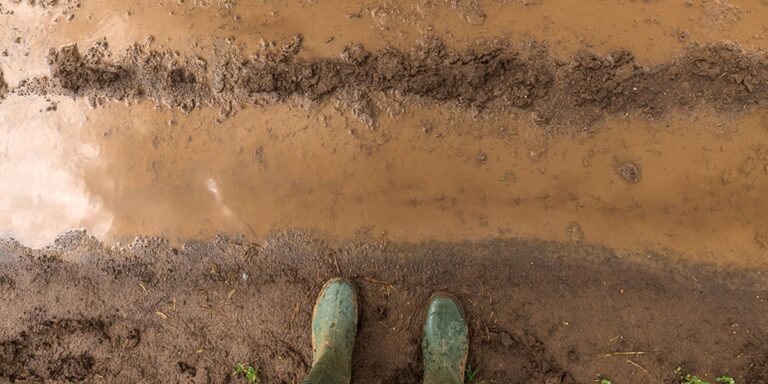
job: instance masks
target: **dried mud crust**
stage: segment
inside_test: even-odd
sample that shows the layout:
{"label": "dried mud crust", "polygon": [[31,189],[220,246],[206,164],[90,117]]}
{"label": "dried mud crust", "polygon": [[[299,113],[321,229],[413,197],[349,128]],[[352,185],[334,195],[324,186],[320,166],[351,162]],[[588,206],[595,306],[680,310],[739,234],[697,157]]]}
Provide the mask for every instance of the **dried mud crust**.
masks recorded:
{"label": "dried mud crust", "polygon": [[520,109],[532,112],[535,121],[546,126],[587,125],[607,115],[634,113],[657,116],[676,108],[689,108],[705,103],[726,111],[740,111],[754,104],[764,103],[768,94],[768,56],[763,52],[746,52],[735,44],[727,43],[691,47],[669,62],[650,67],[638,63],[629,51],[616,51],[604,57],[590,52],[580,52],[568,62],[556,61],[543,44],[532,43],[520,48],[504,42],[478,43],[462,51],[451,50],[438,40],[426,39],[408,52],[390,49],[371,53],[360,46],[350,46],[342,51],[339,59],[307,59],[299,56],[303,40],[299,37],[281,46],[269,44],[253,57],[246,57],[232,45],[221,44],[213,55],[212,64],[200,57],[185,57],[169,50],[152,48],[151,44],[134,45],[117,58],[111,54],[104,40],[82,52],[75,44],[51,51],[49,57],[50,77],[25,80],[16,90],[17,94],[46,93],[89,98],[96,104],[109,100],[129,100],[154,99],[187,112],[204,105],[216,107],[226,116],[247,105],[298,100],[320,101],[333,96],[361,119],[369,123],[375,120],[375,107],[370,96],[375,93],[413,97],[424,102],[451,103],[474,108]]}
{"label": "dried mud crust", "polygon": [[421,375],[419,340],[424,307],[433,291],[445,290],[456,294],[465,306],[471,329],[471,364],[479,374],[479,380],[490,383],[589,383],[600,373],[616,382],[672,383],[677,366],[700,375],[728,373],[740,382],[761,383],[768,377],[764,329],[765,295],[764,275],[739,271],[713,271],[661,262],[642,266],[624,261],[607,250],[580,245],[508,240],[469,244],[395,244],[370,240],[331,246],[304,233],[292,232],[273,236],[260,245],[223,237],[209,242],[193,242],[176,249],[163,240],[142,237],[128,247],[108,248],[82,233],[69,234],[47,250],[31,250],[9,241],[0,245],[0,382],[150,382],[233,383],[232,366],[242,362],[258,366],[264,383],[299,383],[311,364],[310,318],[315,297],[328,277],[347,276],[359,286],[362,311],[354,361],[354,383],[420,383]]}

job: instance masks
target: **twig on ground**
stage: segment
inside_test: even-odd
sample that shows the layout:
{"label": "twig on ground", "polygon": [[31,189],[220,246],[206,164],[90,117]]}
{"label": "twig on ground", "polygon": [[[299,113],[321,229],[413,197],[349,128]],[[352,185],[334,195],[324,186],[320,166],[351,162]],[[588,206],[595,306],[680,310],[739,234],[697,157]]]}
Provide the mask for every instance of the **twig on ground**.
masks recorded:
{"label": "twig on ground", "polygon": [[647,374],[648,372],[646,368],[645,368],[641,365],[628,358],[624,359],[629,363],[640,369],[645,373]]}
{"label": "twig on ground", "polygon": [[646,354],[646,352],[634,351],[623,351],[621,352],[611,352],[607,353],[599,354],[595,357],[600,358],[602,358],[616,356],[633,356],[642,355]]}

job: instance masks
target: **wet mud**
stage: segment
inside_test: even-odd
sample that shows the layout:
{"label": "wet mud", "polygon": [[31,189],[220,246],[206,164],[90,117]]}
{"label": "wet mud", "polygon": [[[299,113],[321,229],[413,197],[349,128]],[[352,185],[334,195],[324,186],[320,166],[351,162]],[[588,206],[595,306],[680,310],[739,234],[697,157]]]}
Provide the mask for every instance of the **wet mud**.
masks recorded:
{"label": "wet mud", "polygon": [[72,232],[44,250],[31,250],[11,241],[0,244],[0,315],[0,381],[59,383],[84,382],[146,382],[235,383],[231,367],[243,361],[259,368],[264,383],[299,383],[312,361],[309,324],[315,296],[325,280],[336,275],[351,278],[360,288],[362,311],[354,361],[353,383],[420,383],[422,369],[418,350],[423,308],[433,290],[451,290],[465,306],[471,329],[471,364],[478,373],[478,383],[588,383],[598,376],[625,383],[673,383],[676,367],[706,378],[727,374],[744,383],[763,383],[768,377],[764,362],[768,352],[761,341],[766,335],[763,313],[766,305],[765,275],[744,270],[714,271],[702,266],[681,265],[660,257],[637,265],[604,248],[561,243],[509,240],[457,244],[441,243],[407,244],[361,239],[333,246],[302,232],[275,234],[258,245],[231,238],[189,242],[176,249],[162,239],[142,238],[127,246],[109,248],[81,232]]}
{"label": "wet mud", "polygon": [[237,383],[231,372],[237,362],[258,366],[263,383],[298,383],[312,361],[308,327],[315,295],[326,278],[346,275],[361,288],[363,308],[353,383],[419,383],[420,312],[433,290],[448,290],[462,299],[471,322],[471,362],[481,383],[590,383],[600,376],[616,383],[679,383],[678,368],[713,383],[718,375],[731,375],[740,383],[768,383],[765,313],[768,263],[768,53],[768,4],[762,0],[624,1],[457,1],[401,0],[273,1],[194,0],[160,2],[93,0],[0,1],[0,76],[0,237],[0,255],[0,383],[146,382]]}
{"label": "wet mud", "polygon": [[673,61],[652,66],[642,66],[629,51],[617,51],[605,56],[583,51],[566,62],[556,60],[542,44],[531,43],[526,48],[514,48],[508,43],[481,43],[461,51],[450,50],[439,40],[427,39],[408,52],[393,48],[371,53],[359,45],[344,48],[337,60],[299,58],[303,38],[298,35],[288,43],[266,47],[252,57],[246,58],[238,50],[224,47],[215,52],[213,64],[198,56],[186,57],[170,50],[156,50],[147,45],[134,45],[121,55],[113,58],[104,39],[83,52],[75,44],[50,51],[48,58],[51,76],[22,81],[14,91],[20,94],[58,95],[89,98],[94,106],[109,100],[129,101],[151,99],[188,113],[202,105],[218,108],[223,118],[248,105],[262,105],[270,102],[301,101],[318,102],[333,96],[357,117],[370,125],[374,124],[375,110],[371,97],[374,92],[415,97],[417,101],[455,104],[480,110],[490,107],[530,111],[534,120],[540,125],[571,130],[587,127],[603,117],[629,114],[660,117],[671,111],[707,105],[723,111],[733,112],[764,104],[768,95],[768,55],[758,51],[745,51],[732,42],[690,47]]}

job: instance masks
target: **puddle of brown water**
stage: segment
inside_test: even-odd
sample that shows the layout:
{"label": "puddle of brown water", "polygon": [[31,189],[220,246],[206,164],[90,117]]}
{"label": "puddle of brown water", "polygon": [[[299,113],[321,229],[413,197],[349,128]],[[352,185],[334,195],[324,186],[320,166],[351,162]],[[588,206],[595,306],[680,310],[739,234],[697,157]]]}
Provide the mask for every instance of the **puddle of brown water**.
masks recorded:
{"label": "puddle of brown water", "polygon": [[[275,228],[310,228],[335,237],[364,233],[376,237],[417,241],[479,239],[497,236],[520,236],[564,240],[573,237],[567,228],[577,222],[586,241],[632,251],[670,250],[700,261],[764,266],[767,244],[765,110],[735,120],[707,113],[655,122],[643,120],[607,120],[592,137],[546,139],[522,117],[512,115],[468,116],[468,112],[445,107],[414,108],[381,120],[373,132],[328,105],[307,110],[283,105],[247,110],[221,124],[215,124],[216,111],[203,110],[186,117],[145,103],[128,107],[117,102],[93,111],[82,101],[57,100],[58,110],[45,112],[46,100],[12,97],[0,105],[2,126],[0,176],[0,230],[33,245],[47,244],[61,231],[82,226],[106,241],[128,241],[138,233],[185,239],[222,232],[244,233],[256,239]],[[768,7],[762,1],[652,2],[639,1],[523,2],[479,2],[487,17],[481,22],[474,10],[426,2],[265,2],[253,7],[242,1],[231,10],[192,3],[88,0],[72,21],[51,22],[57,11],[15,6],[14,16],[0,16],[9,28],[1,33],[10,56],[0,63],[11,85],[28,76],[48,73],[44,58],[49,47],[75,42],[85,45],[105,36],[116,51],[152,35],[162,44],[187,52],[210,53],[213,43],[234,35],[236,42],[255,48],[261,39],[286,39],[300,32],[305,38],[304,56],[335,56],[348,43],[362,43],[373,50],[389,45],[407,48],[420,36],[437,35],[452,44],[465,44],[477,38],[539,39],[546,42],[564,58],[581,48],[592,47],[602,53],[617,47],[629,48],[646,64],[665,60],[690,41],[734,40],[748,47],[767,48]],[[629,185],[617,176],[615,164],[636,161],[641,171],[641,182]]]}
{"label": "puddle of brown water", "polygon": [[189,2],[182,4],[174,1],[154,3],[88,0],[73,22],[62,25],[62,33],[73,41],[84,36],[106,36],[120,48],[153,34],[160,42],[182,49],[208,46],[212,40],[233,37],[253,47],[262,39],[287,39],[300,32],[305,37],[308,56],[336,56],[345,45],[361,43],[374,50],[390,45],[407,49],[421,36],[438,36],[450,43],[462,45],[480,38],[508,38],[514,41],[524,41],[531,38],[544,41],[563,57],[569,57],[576,49],[593,48],[603,53],[616,48],[626,48],[636,53],[642,61],[661,62],[692,41],[735,40],[749,46],[768,48],[768,5],[762,0],[730,1],[726,0],[692,1],[687,6],[685,1],[459,1],[455,7],[446,2],[416,1],[266,1],[257,4],[243,0],[230,9],[215,6],[201,7]]}
{"label": "puddle of brown water", "polygon": [[[12,185],[30,160],[44,165],[31,168],[36,178],[3,193],[9,214],[1,226],[13,228],[21,239],[34,244],[48,242],[61,230],[83,226],[107,241],[128,241],[140,234],[167,236],[176,239],[210,236],[219,232],[243,233],[255,240],[275,229],[302,228],[315,230],[334,238],[361,234],[395,240],[450,240],[516,236],[561,240],[573,239],[569,227],[577,223],[586,241],[636,252],[670,250],[700,261],[764,265],[768,233],[766,194],[768,158],[767,120],[762,110],[737,119],[704,113],[656,122],[625,120],[607,121],[592,137],[547,139],[525,121],[510,115],[471,116],[465,111],[442,107],[408,109],[396,117],[384,117],[374,132],[327,106],[309,111],[285,106],[245,111],[218,125],[213,110],[186,117],[145,104],[130,106],[111,104],[103,109],[89,111],[77,121],[51,123],[58,116],[81,110],[78,103],[64,102],[56,112],[28,113],[24,124],[37,123],[36,130],[12,130],[13,150],[2,174],[2,185]],[[641,169],[641,181],[631,185],[618,176],[616,164],[632,160]],[[40,135],[53,137],[48,141],[36,139]]]}
{"label": "puddle of brown water", "polygon": [[104,208],[96,197],[89,192],[83,180],[84,168],[97,165],[100,153],[100,142],[86,140],[82,129],[88,118],[80,112],[86,108],[84,101],[59,100],[57,112],[42,112],[52,104],[41,98],[10,97],[0,107],[0,213],[0,234],[15,237],[32,245],[41,246],[48,243],[64,230],[85,226],[94,234],[101,237],[105,236],[110,228],[111,216]]}

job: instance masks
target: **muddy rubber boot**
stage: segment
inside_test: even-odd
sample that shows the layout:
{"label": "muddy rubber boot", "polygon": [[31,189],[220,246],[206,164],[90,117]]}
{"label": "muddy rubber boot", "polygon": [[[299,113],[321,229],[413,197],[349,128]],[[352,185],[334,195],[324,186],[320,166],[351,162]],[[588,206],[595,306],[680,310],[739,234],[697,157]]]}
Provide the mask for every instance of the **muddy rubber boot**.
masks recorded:
{"label": "muddy rubber boot", "polygon": [[436,293],[430,300],[427,312],[427,318],[424,326],[422,340],[422,351],[424,370],[424,384],[459,384],[464,383],[465,372],[469,346],[468,327],[464,313],[460,303],[454,296],[443,293]]}
{"label": "muddy rubber boot", "polygon": [[314,307],[312,323],[313,365],[303,384],[349,384],[351,379],[351,372],[352,356],[358,321],[358,301],[356,289],[352,282],[344,279],[337,278],[329,281],[324,285]]}

